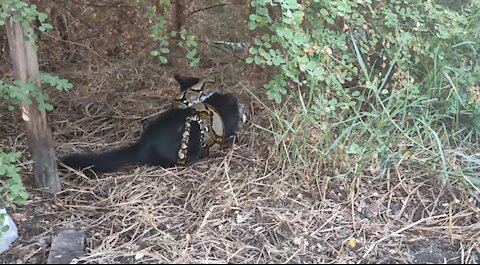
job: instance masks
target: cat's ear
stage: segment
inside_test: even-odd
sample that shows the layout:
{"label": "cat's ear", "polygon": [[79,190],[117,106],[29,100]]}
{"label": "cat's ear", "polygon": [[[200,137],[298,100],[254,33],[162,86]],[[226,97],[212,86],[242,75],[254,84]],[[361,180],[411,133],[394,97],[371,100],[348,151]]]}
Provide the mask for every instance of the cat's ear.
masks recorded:
{"label": "cat's ear", "polygon": [[179,83],[180,87],[180,90],[183,91],[195,85],[195,84],[199,83],[200,79],[195,77],[183,76],[184,75],[175,74],[174,76],[175,80]]}

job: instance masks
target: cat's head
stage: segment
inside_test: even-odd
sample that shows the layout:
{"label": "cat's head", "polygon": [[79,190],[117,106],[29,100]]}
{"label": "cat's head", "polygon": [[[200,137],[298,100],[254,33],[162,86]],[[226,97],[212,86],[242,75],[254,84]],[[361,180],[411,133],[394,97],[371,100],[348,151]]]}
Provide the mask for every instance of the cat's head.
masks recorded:
{"label": "cat's head", "polygon": [[181,74],[176,74],[175,73],[174,78],[180,86],[180,92],[182,92],[190,88],[199,83],[200,83],[200,78],[188,76],[180,75]]}

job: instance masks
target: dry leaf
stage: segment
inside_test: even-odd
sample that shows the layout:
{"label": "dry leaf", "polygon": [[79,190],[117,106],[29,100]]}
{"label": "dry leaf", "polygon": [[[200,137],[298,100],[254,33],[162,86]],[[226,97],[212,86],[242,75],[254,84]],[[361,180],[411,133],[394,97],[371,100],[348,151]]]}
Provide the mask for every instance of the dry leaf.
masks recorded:
{"label": "dry leaf", "polygon": [[298,237],[296,237],[293,239],[293,243],[298,246],[300,246],[302,243],[302,239]]}
{"label": "dry leaf", "polygon": [[26,214],[18,213],[13,213],[12,216],[14,220],[18,222],[19,221],[24,222],[28,220],[26,216]]}

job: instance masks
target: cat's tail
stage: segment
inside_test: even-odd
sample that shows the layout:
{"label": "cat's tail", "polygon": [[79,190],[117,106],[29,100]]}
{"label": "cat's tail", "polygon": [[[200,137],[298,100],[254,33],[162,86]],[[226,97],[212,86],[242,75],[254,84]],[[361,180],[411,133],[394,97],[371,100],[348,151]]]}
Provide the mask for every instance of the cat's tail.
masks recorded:
{"label": "cat's tail", "polygon": [[140,157],[139,152],[140,146],[135,143],[135,144],[110,151],[99,153],[80,153],[68,155],[60,159],[59,168],[62,169],[66,169],[62,164],[77,170],[82,170],[89,167],[93,171],[99,173],[107,173],[115,171],[123,167],[131,165],[136,165],[140,163]]}

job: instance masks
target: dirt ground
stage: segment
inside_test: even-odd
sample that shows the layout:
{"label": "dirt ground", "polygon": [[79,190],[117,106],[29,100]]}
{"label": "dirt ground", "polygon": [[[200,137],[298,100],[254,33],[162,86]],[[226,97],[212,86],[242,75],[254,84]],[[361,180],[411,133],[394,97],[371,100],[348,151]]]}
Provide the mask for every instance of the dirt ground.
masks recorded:
{"label": "dirt ground", "polygon": [[[52,93],[52,100],[55,110],[48,115],[55,139],[57,155],[80,151],[97,151],[117,147],[134,141],[149,120],[167,108],[176,90],[173,73],[199,74],[212,71],[220,73],[228,91],[236,93],[249,108],[253,116],[248,126],[242,130],[232,147],[187,168],[130,167],[115,173],[89,177],[77,171],[61,174],[63,192],[50,199],[35,191],[29,165],[25,165],[23,178],[31,197],[24,206],[9,210],[19,227],[20,236],[10,250],[0,256],[1,263],[46,263],[53,236],[66,229],[81,229],[87,232],[87,255],[78,258],[77,263],[382,263],[421,263],[478,264],[480,260],[480,208],[473,198],[461,190],[454,189],[455,197],[435,180],[401,168],[391,168],[388,179],[367,177],[347,178],[321,171],[305,172],[281,162],[275,155],[275,142],[272,136],[254,125],[268,126],[268,115],[250,95],[247,89],[265,100],[261,86],[268,78],[261,70],[243,62],[244,55],[227,53],[203,44],[201,66],[192,71],[172,65],[162,66],[149,59],[137,57],[147,45],[137,48],[114,41],[119,47],[97,48],[91,43],[103,39],[93,33],[90,39],[70,41],[67,53],[57,54],[51,49],[39,53],[42,70],[54,73],[70,80],[77,87],[72,92]],[[0,115],[0,146],[26,150],[25,136],[19,114],[2,111]],[[216,12],[205,24],[197,23],[212,39],[226,27]],[[242,33],[229,31],[224,38],[248,38]],[[82,52],[90,55],[89,60],[77,59]],[[9,69],[4,69],[2,79],[11,76]],[[93,14],[103,7],[93,7],[87,14]],[[78,6],[72,5],[72,13]]]}

